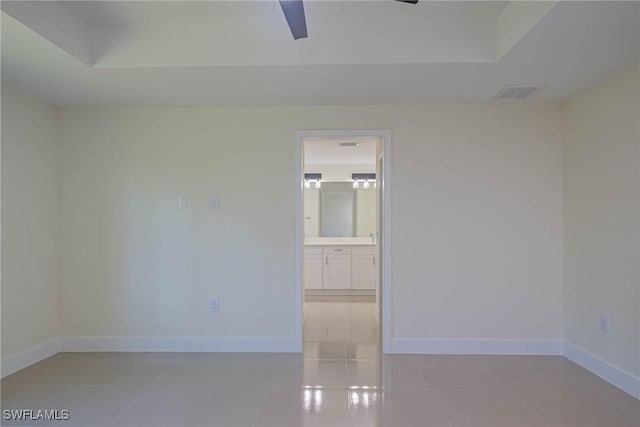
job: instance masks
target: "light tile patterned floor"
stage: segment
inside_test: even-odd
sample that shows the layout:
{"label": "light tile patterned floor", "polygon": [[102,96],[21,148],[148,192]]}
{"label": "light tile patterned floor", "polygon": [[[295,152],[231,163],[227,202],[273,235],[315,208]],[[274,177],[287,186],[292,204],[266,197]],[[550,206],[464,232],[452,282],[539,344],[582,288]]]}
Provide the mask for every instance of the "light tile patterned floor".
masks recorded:
{"label": "light tile patterned floor", "polygon": [[12,425],[125,426],[387,426],[469,426],[506,427],[549,426],[596,427],[640,427],[640,402],[561,357],[529,356],[381,356],[378,347],[378,330],[371,303],[306,303],[304,328],[307,339],[303,354],[160,353],[60,353],[2,380],[2,409],[69,409],[71,414],[70,421],[54,423],[2,423]]}

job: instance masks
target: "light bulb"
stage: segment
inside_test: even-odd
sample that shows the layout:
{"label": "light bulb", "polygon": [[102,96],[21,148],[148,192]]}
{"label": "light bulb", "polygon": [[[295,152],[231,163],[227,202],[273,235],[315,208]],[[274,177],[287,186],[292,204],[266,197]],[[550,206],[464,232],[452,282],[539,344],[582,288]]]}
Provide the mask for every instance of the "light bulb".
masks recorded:
{"label": "light bulb", "polygon": [[354,190],[355,189],[359,188],[359,183],[358,181],[354,181],[353,186]]}
{"label": "light bulb", "polygon": [[371,186],[370,185],[369,181],[365,181],[363,184],[363,188],[366,189],[367,189]]}
{"label": "light bulb", "polygon": [[321,187],[321,183],[318,179],[318,181],[316,181],[315,186],[316,189],[320,189]]}
{"label": "light bulb", "polygon": [[304,183],[304,187],[307,189],[309,189],[311,186],[309,181],[307,180],[305,180]]}

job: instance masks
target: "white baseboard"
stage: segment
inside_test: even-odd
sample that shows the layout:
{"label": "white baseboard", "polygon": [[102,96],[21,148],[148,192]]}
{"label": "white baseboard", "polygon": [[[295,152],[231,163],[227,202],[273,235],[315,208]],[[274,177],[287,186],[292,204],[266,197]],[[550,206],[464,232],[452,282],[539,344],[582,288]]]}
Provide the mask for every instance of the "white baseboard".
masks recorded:
{"label": "white baseboard", "polygon": [[429,339],[407,338],[393,338],[391,353],[406,354],[450,354],[473,355],[562,355],[562,340],[526,340],[494,339]]}
{"label": "white baseboard", "polygon": [[[89,336],[67,336],[42,343],[2,359],[2,378],[60,352],[98,352],[102,351],[129,352],[141,351],[150,352],[272,352],[295,353],[301,351],[301,344],[293,337],[165,337]],[[480,339],[436,339],[394,338],[392,342],[392,353],[403,354],[529,355],[562,355],[598,376],[640,400],[640,377],[624,370],[567,341],[555,340],[502,340]]]}
{"label": "white baseboard", "polygon": [[45,342],[26,349],[2,359],[1,374],[2,378],[27,367],[53,355],[57,354],[60,350],[60,341],[57,337]]}
{"label": "white baseboard", "polygon": [[100,352],[104,351],[123,352],[275,352],[291,353],[301,351],[301,344],[293,337],[213,337],[191,336],[184,337],[170,336],[67,336],[61,338],[61,352]]}
{"label": "white baseboard", "polygon": [[628,372],[577,346],[565,340],[563,347],[563,355],[568,359],[572,361],[617,387],[630,394],[640,400],[640,377]]}

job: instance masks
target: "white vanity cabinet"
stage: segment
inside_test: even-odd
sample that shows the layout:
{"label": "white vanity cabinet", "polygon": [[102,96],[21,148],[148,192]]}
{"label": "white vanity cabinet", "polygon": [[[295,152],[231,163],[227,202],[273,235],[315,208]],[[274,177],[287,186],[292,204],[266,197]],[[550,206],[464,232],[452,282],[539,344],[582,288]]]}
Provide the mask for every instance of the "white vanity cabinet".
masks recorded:
{"label": "white vanity cabinet", "polygon": [[323,259],[324,263],[323,267],[322,284],[322,289],[352,289],[351,281],[352,277],[351,262],[351,247],[347,246],[328,246],[322,248]]}
{"label": "white vanity cabinet", "polygon": [[323,264],[322,259],[322,247],[305,247],[304,250],[303,277],[304,288],[307,289],[317,290],[322,289]]}
{"label": "white vanity cabinet", "polygon": [[354,247],[352,254],[352,289],[375,290],[376,284],[377,269],[376,262],[376,248],[372,246],[367,246],[363,247]]}
{"label": "white vanity cabinet", "polygon": [[373,245],[328,245],[324,246],[318,245],[304,246],[303,284],[305,290],[353,291],[375,291],[376,287],[377,265],[377,248]]}

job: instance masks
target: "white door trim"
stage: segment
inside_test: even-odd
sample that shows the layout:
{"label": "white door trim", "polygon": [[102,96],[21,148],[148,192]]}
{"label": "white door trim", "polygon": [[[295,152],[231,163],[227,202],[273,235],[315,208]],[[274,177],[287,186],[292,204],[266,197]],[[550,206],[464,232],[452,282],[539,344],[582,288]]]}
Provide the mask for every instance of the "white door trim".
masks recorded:
{"label": "white door trim", "polygon": [[303,243],[304,236],[303,229],[303,138],[309,137],[351,138],[361,136],[378,137],[382,138],[383,144],[384,168],[381,183],[384,194],[383,200],[382,249],[383,259],[381,284],[382,334],[382,348],[384,353],[391,353],[392,310],[391,291],[391,250],[392,246],[391,215],[391,130],[303,130],[295,132],[294,200],[295,206],[295,254],[294,258],[295,266],[295,336],[302,352],[303,343],[302,318],[303,296],[302,271]]}

